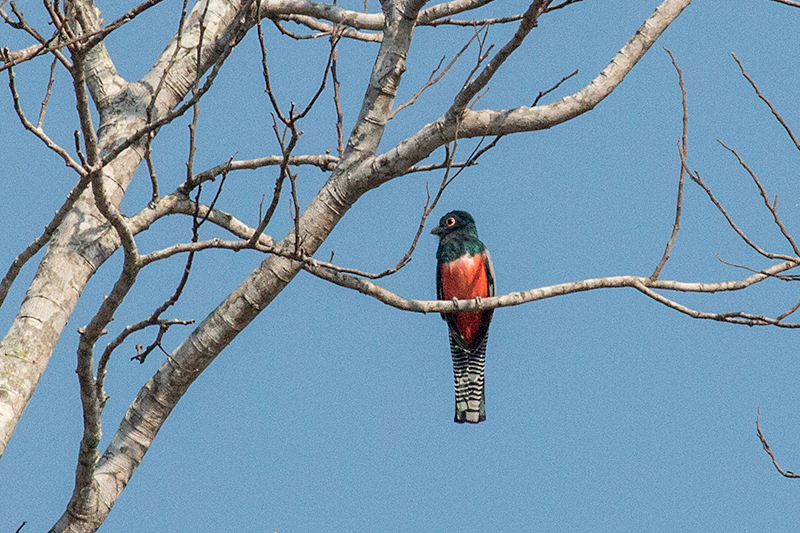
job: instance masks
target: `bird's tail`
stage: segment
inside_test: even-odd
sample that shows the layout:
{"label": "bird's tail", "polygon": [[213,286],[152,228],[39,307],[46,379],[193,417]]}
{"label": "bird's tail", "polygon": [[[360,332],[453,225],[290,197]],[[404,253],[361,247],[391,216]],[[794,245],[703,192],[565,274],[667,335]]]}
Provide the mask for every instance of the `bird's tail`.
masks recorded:
{"label": "bird's tail", "polygon": [[485,362],[485,353],[488,335],[484,335],[482,341],[475,347],[471,349],[465,347],[457,336],[452,332],[450,338],[451,353],[453,361],[455,392],[455,423],[478,423],[486,419],[485,406],[484,374]]}

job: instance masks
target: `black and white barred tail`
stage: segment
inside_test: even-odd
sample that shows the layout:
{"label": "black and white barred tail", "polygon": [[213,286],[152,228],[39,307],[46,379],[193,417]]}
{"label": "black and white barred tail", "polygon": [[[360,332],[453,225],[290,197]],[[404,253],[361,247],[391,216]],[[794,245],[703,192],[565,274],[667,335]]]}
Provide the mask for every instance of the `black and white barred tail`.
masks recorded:
{"label": "black and white barred tail", "polygon": [[488,331],[477,346],[471,349],[465,347],[462,338],[457,332],[450,331],[450,344],[454,373],[455,397],[455,423],[478,423],[486,419],[484,382],[485,354],[488,336]]}

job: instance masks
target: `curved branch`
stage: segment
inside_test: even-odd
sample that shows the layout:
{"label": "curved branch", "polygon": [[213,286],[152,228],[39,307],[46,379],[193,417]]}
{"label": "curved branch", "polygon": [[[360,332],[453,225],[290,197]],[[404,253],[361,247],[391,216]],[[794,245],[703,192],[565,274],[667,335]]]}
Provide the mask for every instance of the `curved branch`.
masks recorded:
{"label": "curved branch", "polygon": [[580,91],[549,104],[532,107],[523,107],[507,110],[488,110],[474,111],[467,109],[457,115],[451,112],[429,124],[390,150],[374,158],[362,166],[360,176],[367,183],[369,188],[374,188],[404,173],[407,168],[429,156],[433,151],[456,138],[465,138],[500,135],[528,131],[548,129],[591,110],[616,89],[625,77],[659,37],[691,2],[691,0],[664,0],[596,78]]}
{"label": "curved branch", "polygon": [[462,118],[459,130],[459,137],[468,137],[505,134],[526,131],[531,131],[549,128],[591,110],[614,90],[666,29],[692,1],[690,0],[665,0],[644,23],[594,80],[579,92],[547,105],[534,107],[521,107],[509,110],[492,110],[468,111]]}

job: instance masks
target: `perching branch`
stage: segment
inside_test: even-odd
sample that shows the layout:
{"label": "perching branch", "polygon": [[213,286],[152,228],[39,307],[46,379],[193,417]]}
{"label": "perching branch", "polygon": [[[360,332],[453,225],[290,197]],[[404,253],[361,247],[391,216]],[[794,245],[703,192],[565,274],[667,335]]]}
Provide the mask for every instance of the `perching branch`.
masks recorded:
{"label": "perching branch", "polygon": [[390,306],[401,310],[424,313],[436,313],[460,311],[474,311],[513,306],[558,296],[597,289],[630,287],[636,289],[659,302],[694,318],[707,319],[743,325],[771,325],[791,329],[800,328],[800,323],[785,323],[777,319],[741,312],[710,313],[694,310],[677,303],[659,294],[655,290],[702,293],[710,293],[741,290],[756,284],[781,272],[797,267],[800,263],[800,257],[793,261],[787,261],[773,266],[760,273],[742,279],[714,283],[686,282],[666,280],[654,280],[648,277],[618,276],[583,280],[474,300],[438,301],[414,300],[397,295],[365,279],[340,273],[320,265],[315,260],[308,260],[304,265],[304,269],[320,278],[372,297]]}

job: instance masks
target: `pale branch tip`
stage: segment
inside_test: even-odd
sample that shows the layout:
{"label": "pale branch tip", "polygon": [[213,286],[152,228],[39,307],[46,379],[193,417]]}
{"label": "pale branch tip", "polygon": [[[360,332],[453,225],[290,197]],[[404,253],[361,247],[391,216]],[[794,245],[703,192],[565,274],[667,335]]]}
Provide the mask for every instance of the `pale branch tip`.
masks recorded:
{"label": "pale branch tip", "polygon": [[772,0],[772,1],[786,5],[793,7],[799,7],[800,9],[800,2],[793,0]]}

